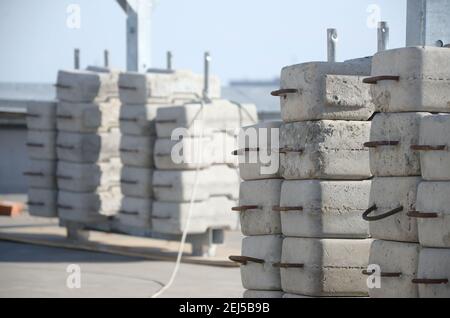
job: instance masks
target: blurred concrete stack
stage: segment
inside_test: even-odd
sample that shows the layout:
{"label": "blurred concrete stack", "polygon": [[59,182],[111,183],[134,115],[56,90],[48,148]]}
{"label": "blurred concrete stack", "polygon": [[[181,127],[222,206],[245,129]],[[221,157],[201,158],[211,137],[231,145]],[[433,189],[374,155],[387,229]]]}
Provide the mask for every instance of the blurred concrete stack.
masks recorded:
{"label": "blurred concrete stack", "polygon": [[56,174],[56,112],[57,102],[45,102],[35,101],[27,103],[27,116],[28,136],[27,145],[29,157],[29,168],[23,173],[27,176],[29,189],[28,196],[28,210],[31,215],[41,217],[57,217],[56,203],[57,197]]}
{"label": "blurred concrete stack", "polygon": [[89,70],[83,71],[59,71],[57,82],[57,97],[59,101],[57,112],[57,127],[58,131],[56,144],[58,163],[57,169],[58,197],[58,212],[60,220],[66,224],[72,223],[83,224],[102,224],[110,217],[115,215],[120,207],[121,197],[119,180],[121,165],[119,157],[119,143],[120,139],[119,124],[119,117],[120,103],[118,99],[118,72],[106,70]]}
{"label": "blurred concrete stack", "polygon": [[[281,97],[281,110],[283,122],[280,127],[278,148],[274,149],[273,140],[269,149],[279,152],[280,168],[277,176],[283,179],[244,182],[241,186],[240,206],[243,235],[254,235],[244,238],[242,256],[232,259],[241,263],[241,270],[244,287],[254,291],[247,291],[245,297],[279,297],[284,294],[288,297],[356,297],[369,295],[366,279],[361,273],[368,265],[370,246],[372,242],[368,237],[368,226],[361,218],[361,213],[369,207],[370,177],[369,151],[363,147],[364,140],[370,136],[370,119],[374,111],[374,106],[370,101],[369,89],[362,83],[362,77],[370,74],[370,59],[359,59],[341,63],[309,63],[283,68],[281,76],[281,89],[271,94]],[[265,149],[267,145],[258,145],[257,150]]]}
{"label": "blurred concrete stack", "polygon": [[379,273],[368,272],[367,275],[381,275],[380,285],[370,290],[370,297],[450,297],[450,288],[448,281],[450,274],[450,232],[449,205],[450,157],[448,151],[450,131],[450,116],[445,114],[430,114],[435,113],[450,112],[449,102],[450,92],[450,68],[449,64],[450,52],[447,48],[411,47],[381,52],[374,56],[372,70],[372,77],[364,81],[371,86],[371,94],[377,111],[382,112],[373,119],[370,141],[365,144],[370,150],[371,170],[375,177],[371,191],[370,208],[364,215],[365,220],[370,221],[370,232],[375,241],[371,250],[370,263],[379,266]]}

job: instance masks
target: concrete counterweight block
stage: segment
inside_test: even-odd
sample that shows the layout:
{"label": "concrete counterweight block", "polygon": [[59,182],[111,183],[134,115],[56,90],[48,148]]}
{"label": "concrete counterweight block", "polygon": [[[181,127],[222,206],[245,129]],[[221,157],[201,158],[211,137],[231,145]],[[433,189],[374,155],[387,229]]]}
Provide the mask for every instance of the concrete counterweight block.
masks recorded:
{"label": "concrete counterweight block", "polygon": [[359,240],[291,238],[285,238],[283,244],[281,264],[278,265],[281,269],[281,281],[283,292],[309,296],[322,297],[345,297],[368,296],[368,287],[366,283],[366,277],[362,275],[362,271],[368,268],[370,246],[373,240],[367,239]]}
{"label": "concrete counterweight block", "polygon": [[[202,95],[204,87],[204,79],[202,75],[195,74],[190,71],[184,70],[171,71],[169,70],[153,70],[144,74],[132,72],[121,73],[119,77],[119,88],[121,101],[125,104],[140,104],[169,103],[177,99],[192,100],[200,98]],[[219,98],[221,93],[220,80],[216,77],[210,77],[210,98]]]}
{"label": "concrete counterweight block", "polygon": [[283,237],[278,235],[266,235],[262,236],[257,236],[245,237],[242,242],[242,256],[230,256],[230,259],[241,264],[241,278],[243,286],[245,289],[257,291],[273,291],[278,292],[281,290],[280,269],[276,265],[280,263]]}
{"label": "concrete counterweight block", "polygon": [[281,90],[272,92],[272,96],[281,96],[281,116],[284,122],[293,122],[315,120],[368,120],[374,112],[374,107],[370,100],[369,88],[365,87],[362,81],[364,76],[370,76],[370,58],[363,63],[346,62],[341,63],[313,62],[284,67],[281,73]]}
{"label": "concrete counterweight block", "polygon": [[370,161],[371,171],[373,175],[381,177],[400,176],[421,176],[420,156],[419,152],[411,148],[411,146],[417,145],[419,141],[419,130],[421,120],[430,113],[381,113],[376,115],[372,121],[370,139],[364,144],[370,151]]}
{"label": "concrete counterweight block", "polygon": [[57,191],[54,189],[29,188],[28,193],[28,211],[30,215],[40,217],[45,217],[52,218],[58,216],[57,205]]}
{"label": "concrete counterweight block", "polygon": [[282,231],[285,236],[298,237],[323,238],[368,238],[368,224],[361,218],[361,214],[368,208],[370,191],[371,181],[331,181],[306,180],[302,181],[287,181],[283,182],[281,193],[280,206],[273,208],[281,214],[281,223]]}
{"label": "concrete counterweight block", "polygon": [[418,285],[420,298],[450,298],[450,249],[439,249],[425,248],[421,250],[417,278],[412,282]]}
{"label": "concrete counterweight block", "polygon": [[129,166],[145,168],[152,168],[154,163],[153,156],[154,151],[155,139],[153,136],[138,136],[122,135],[120,143],[120,157],[124,166]]}
{"label": "concrete counterweight block", "polygon": [[56,85],[57,89],[56,92],[58,100],[63,101],[79,103],[101,102],[109,100],[111,98],[118,98],[118,79],[119,73],[115,71],[111,72],[96,72],[85,70],[63,70],[58,72],[57,84]]}
{"label": "concrete counterweight block", "polygon": [[[232,200],[237,200],[239,196],[239,186],[240,182],[237,170],[224,165],[214,165],[209,168],[207,168],[198,172],[198,181],[195,201],[204,201],[213,196],[225,196]],[[155,200],[165,202],[189,202],[192,196],[192,192],[194,188],[197,172],[194,170],[179,170],[175,171],[161,170],[155,170],[153,176],[153,190]]]}
{"label": "concrete counterweight block", "polygon": [[149,198],[153,197],[153,180],[153,171],[152,169],[124,166],[121,172],[121,189],[124,196],[130,197],[145,198]]}
{"label": "concrete counterweight block", "polygon": [[448,62],[450,58],[450,52],[447,48],[425,47],[409,47],[385,51],[377,53],[373,58],[372,69],[372,77],[365,80],[367,84],[371,84],[371,95],[378,111],[383,112],[449,112],[450,110],[448,95],[450,95],[450,66]]}
{"label": "concrete counterweight block", "polygon": [[87,164],[59,161],[57,167],[57,174],[58,188],[63,191],[82,192],[106,191],[113,187],[119,186],[120,182],[120,172],[122,167],[119,159],[117,158],[107,162],[99,163],[91,163]]}
{"label": "concrete counterweight block", "polygon": [[416,219],[408,216],[409,212],[416,210],[416,196],[418,187],[421,181],[421,177],[376,177],[372,182],[369,208],[363,216],[369,223],[369,230],[372,237],[378,239],[405,242],[418,242],[418,228]]}
{"label": "concrete counterweight block", "polygon": [[412,280],[416,278],[418,269],[420,248],[419,244],[388,241],[379,240],[375,240],[371,246],[369,264],[378,265],[381,271],[380,273],[366,273],[366,275],[380,275],[380,284],[379,288],[369,288],[369,294],[371,298],[418,298],[418,286],[412,283]]}
{"label": "concrete counterweight block", "polygon": [[249,181],[241,183],[240,192],[239,207],[235,207],[233,210],[240,213],[240,220],[242,233],[247,236],[258,235],[268,235],[281,234],[281,223],[280,212],[274,211],[274,207],[280,206],[280,199],[282,180],[276,179],[267,180]]}
{"label": "concrete counterweight block", "polygon": [[238,155],[239,163],[239,170],[241,178],[247,181],[254,180],[277,178],[281,178],[279,170],[280,166],[279,145],[280,145],[279,136],[279,132],[282,121],[276,121],[274,122],[261,123],[256,125],[244,127],[240,132],[238,144],[238,149],[235,154]]}
{"label": "concrete counterweight block", "polygon": [[56,160],[32,160],[34,159],[28,161],[28,165],[27,170],[23,173],[27,178],[28,182],[28,186],[32,188],[55,189],[56,187]]}
{"label": "concrete counterweight block", "polygon": [[245,299],[279,299],[283,298],[284,293],[281,291],[262,291],[250,290],[246,290],[243,295],[244,300]]}
{"label": "concrete counterweight block", "polygon": [[419,143],[415,148],[419,150],[422,172],[422,176],[425,180],[434,181],[450,181],[450,153],[449,149],[450,139],[450,115],[446,114],[439,114],[435,115],[432,115],[422,118],[420,128],[420,138]]}
{"label": "concrete counterweight block", "polygon": [[[236,202],[225,197],[213,197],[207,201],[195,202],[192,208],[192,214],[188,234],[200,234],[204,233],[209,229],[215,229],[236,230],[238,226],[238,219],[236,214],[229,213]],[[190,206],[189,202],[182,203],[164,202],[158,202],[154,201],[152,211],[152,222],[154,231],[158,233],[169,234],[182,234],[185,229]]]}
{"label": "concrete counterweight block", "polygon": [[56,160],[56,131],[47,131],[29,130],[27,137],[27,143],[26,143],[28,154],[30,159],[45,160]]}
{"label": "concrete counterweight block", "polygon": [[231,102],[227,100],[214,100],[210,103],[192,103],[181,106],[159,109],[157,114],[156,125],[157,134],[159,138],[170,138],[175,129],[184,128],[187,136],[203,136],[208,135],[217,131],[233,133],[240,127],[256,124],[258,121],[258,116],[256,106],[252,104],[239,104]]}
{"label": "concrete counterweight block", "polygon": [[120,210],[117,216],[120,225],[127,227],[137,228],[142,229],[151,229],[151,222],[152,200],[149,199],[139,198],[124,197],[122,201]]}
{"label": "concrete counterweight block", "polygon": [[417,211],[410,213],[411,217],[417,218],[418,222],[419,238],[420,244],[425,247],[450,248],[450,182],[422,182],[419,186],[417,196],[417,202],[416,207]]}
{"label": "concrete counterweight block", "polygon": [[120,113],[120,129],[122,133],[126,135],[147,136],[156,136],[156,126],[155,122],[157,114],[158,109],[168,107],[168,105],[143,104],[137,105],[125,105],[127,104],[121,106]]}
{"label": "concrete counterweight block", "polygon": [[369,149],[363,146],[370,136],[370,122],[342,121],[317,121],[313,122],[303,122],[282,124],[280,134],[280,148],[281,174],[286,179],[318,179],[341,180],[359,180],[366,179],[371,177],[369,157]]}
{"label": "concrete counterweight block", "polygon": [[120,103],[118,99],[113,99],[107,102],[87,103],[76,103],[60,102],[58,106],[57,115],[57,126],[59,131],[82,133],[86,133],[107,132],[114,128],[119,128],[119,121]]}
{"label": "concrete counterweight block", "polygon": [[27,101],[27,128],[30,130],[45,130],[52,131],[56,129],[56,113],[57,103],[49,101]]}

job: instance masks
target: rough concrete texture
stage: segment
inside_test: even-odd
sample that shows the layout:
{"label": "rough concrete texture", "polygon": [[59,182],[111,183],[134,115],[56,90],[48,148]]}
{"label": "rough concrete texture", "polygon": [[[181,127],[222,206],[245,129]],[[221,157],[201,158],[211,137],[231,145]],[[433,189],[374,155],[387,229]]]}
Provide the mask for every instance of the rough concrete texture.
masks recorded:
{"label": "rough concrete texture", "polygon": [[[275,121],[273,122],[267,122],[245,127],[241,129],[238,142],[239,166],[239,172],[242,179],[247,181],[274,178],[281,178],[279,171],[279,129],[282,123],[281,121]],[[272,165],[275,165],[275,173],[272,173],[271,169]],[[272,140],[276,141],[276,144],[272,145]]]}
{"label": "rough concrete texture", "polygon": [[112,99],[107,102],[85,103],[79,103],[59,102],[57,110],[57,129],[61,131],[81,133],[86,133],[107,132],[114,128],[118,128],[119,126],[120,101],[117,99]]}
{"label": "rough concrete texture", "polygon": [[[362,100],[354,100],[350,97],[352,93],[362,91],[365,89],[360,83],[358,78],[354,78],[345,84],[342,80],[338,82],[326,80],[326,75],[349,75],[366,76],[370,74],[370,58],[364,63],[353,63],[349,62],[343,63],[312,62],[290,66],[283,68],[281,74],[281,89],[297,89],[298,93],[288,94],[281,96],[281,116],[284,122],[293,122],[313,120],[366,120],[370,118],[373,112],[373,107],[371,103],[365,104],[361,104]],[[333,96],[330,100],[327,96],[330,92]],[[339,95],[337,99],[334,97],[336,92]],[[344,84],[347,88],[343,89]],[[361,92],[362,97],[365,94]]]}
{"label": "rough concrete texture", "polygon": [[369,200],[371,181],[328,181],[307,180],[303,181],[285,181],[282,186],[280,204],[281,207],[296,208],[302,209],[283,212],[281,212],[281,219],[282,231],[285,236],[298,237],[323,238],[368,238],[368,224],[361,217],[362,213],[369,208]]}
{"label": "rough concrete texture", "polygon": [[79,103],[101,102],[109,100],[111,98],[118,98],[118,78],[119,74],[117,71],[107,72],[96,72],[85,70],[63,70],[58,72],[56,96],[58,100],[63,101]]}
{"label": "rough concrete texture", "polygon": [[395,142],[399,142],[398,145],[379,146],[374,148],[370,148],[370,161],[371,171],[373,175],[382,177],[399,176],[421,176],[421,170],[419,152],[411,149],[411,146],[419,144],[419,131],[421,119],[430,114],[428,113],[381,113],[376,115],[372,121],[370,137],[370,142],[380,142],[384,141]]}
{"label": "rough concrete texture", "polygon": [[28,154],[30,159],[47,160],[56,160],[56,131],[47,131],[29,130],[27,136],[27,148]]}
{"label": "rough concrete texture", "polygon": [[137,228],[151,229],[151,217],[152,201],[151,199],[141,198],[124,197],[121,203],[121,207],[119,212],[116,217],[121,225]]}
{"label": "rough concrete texture", "polygon": [[128,196],[142,198],[149,198],[153,196],[153,169],[124,166],[121,172],[121,188],[123,195]]}
{"label": "rough concrete texture", "polygon": [[[450,249],[441,249],[423,248],[420,253],[420,257],[418,269],[418,279],[450,280]],[[442,283],[440,284],[418,284],[420,298],[450,298],[450,283]]]}
{"label": "rough concrete texture", "polygon": [[57,103],[48,101],[27,101],[27,128],[31,130],[47,130],[52,131],[56,129],[56,109]]}
{"label": "rough concrete texture", "polygon": [[249,290],[266,291],[281,291],[280,269],[273,266],[275,264],[280,262],[283,238],[277,235],[265,235],[263,236],[257,236],[245,237],[242,242],[242,256],[247,257],[255,258],[260,260],[264,260],[264,263],[249,262],[241,265],[241,276],[243,287]]}
{"label": "rough concrete texture", "polygon": [[278,299],[283,298],[283,292],[281,291],[262,291],[250,290],[246,290],[243,295],[244,300],[245,299]]}
{"label": "rough concrete texture", "polygon": [[250,206],[258,207],[255,209],[248,209],[240,212],[240,220],[242,232],[245,236],[258,235],[266,235],[281,234],[281,223],[280,212],[274,211],[273,207],[280,205],[280,199],[282,180],[278,179],[273,179],[269,180],[247,181],[241,183],[239,204],[241,207]]}
{"label": "rough concrete texture", "polygon": [[402,212],[381,220],[369,222],[369,230],[372,237],[378,239],[405,242],[418,242],[418,228],[416,219],[408,217],[408,212],[416,210],[416,197],[418,186],[421,181],[421,177],[376,177],[372,182],[370,198],[370,207],[376,205],[378,209],[369,216],[378,216],[403,206]]}
{"label": "rough concrete texture", "polygon": [[155,122],[157,114],[158,109],[170,106],[166,105],[144,104],[132,105],[122,104],[120,111],[120,129],[122,133],[127,135],[148,136],[156,136],[156,126]]}
{"label": "rough concrete texture", "polygon": [[146,168],[152,168],[154,160],[153,159],[153,154],[155,139],[153,136],[138,136],[122,135],[120,142],[120,157],[124,166],[130,166]]}
{"label": "rough concrete texture", "polygon": [[426,218],[418,218],[419,240],[421,245],[427,247],[450,248],[450,195],[450,182],[422,182],[419,186],[417,196],[417,211],[424,213],[436,213],[438,217]]}
{"label": "rough concrete texture", "polygon": [[287,149],[285,153],[281,153],[281,174],[286,179],[320,179],[343,180],[359,180],[371,177],[369,157],[369,150],[363,146],[370,136],[370,122],[342,121],[317,121],[282,124],[280,134],[281,149]]}
{"label": "rough concrete texture", "polygon": [[376,84],[371,85],[371,94],[378,111],[383,112],[413,112],[417,111],[442,112],[449,112],[448,97],[450,93],[449,77],[450,69],[448,62],[450,56],[450,52],[447,48],[425,47],[409,47],[379,52],[373,57],[372,72],[372,76],[400,76],[399,81],[389,80],[380,81]]}
{"label": "rough concrete texture", "polygon": [[[119,77],[119,88],[121,101],[125,104],[151,104],[163,102],[169,104],[171,100],[180,99],[197,99],[201,97],[204,89],[204,79],[202,75],[195,74],[188,70],[164,71],[155,72],[139,73],[133,72],[121,73]],[[220,80],[213,75],[210,79],[210,97],[219,99],[221,92]]]}
{"label": "rough concrete texture", "polygon": [[58,161],[57,168],[57,173],[58,189],[65,191],[80,192],[85,192],[106,191],[111,187],[120,185],[120,173],[122,166],[119,159],[115,158],[106,162],[98,163],[87,163],[89,164],[67,162],[63,161]]}
{"label": "rough concrete texture", "polygon": [[283,242],[282,259],[282,264],[303,264],[305,268],[281,268],[281,280],[283,292],[311,296],[364,296],[368,295],[368,288],[366,282],[366,278],[360,273],[368,267],[370,247],[372,240],[368,239],[358,240],[348,240],[292,238],[285,238]]}
{"label": "rough concrete texture", "polygon": [[28,165],[24,173],[27,179],[28,187],[42,188],[47,189],[56,189],[56,160],[36,160],[30,159],[32,160],[28,160],[27,165]]}
{"label": "rough concrete texture", "polygon": [[216,132],[212,136],[202,137],[187,137],[180,140],[162,139],[157,139],[155,144],[154,153],[155,168],[162,170],[194,170],[198,168],[206,168],[216,164],[225,164],[237,167],[238,163],[236,157],[232,155],[233,148],[235,150],[236,141],[235,137],[226,133]]}
{"label": "rough concrete texture", "polygon": [[[240,182],[237,170],[224,165],[214,165],[209,168],[199,171],[198,178],[199,181],[197,187],[195,201],[202,201],[207,200],[213,196],[226,196],[231,199],[237,200],[239,196],[239,184]],[[191,199],[196,177],[196,171],[175,171],[155,170],[153,176],[153,190],[155,200],[167,202],[189,202]]]}
{"label": "rough concrete texture", "polygon": [[422,169],[422,176],[425,180],[436,181],[450,181],[450,153],[448,147],[450,143],[450,114],[435,114],[437,115],[432,115],[422,118],[420,128],[420,138],[419,145],[440,146],[446,146],[445,150],[433,151],[420,151],[420,158]]}
{"label": "rough concrete texture", "polygon": [[[379,240],[375,240],[371,246],[369,264],[380,265],[381,273],[381,284],[380,288],[373,288],[369,289],[369,294],[371,298],[418,298],[418,286],[412,283],[412,280],[416,278],[419,260],[420,244],[388,241]],[[401,274],[397,277],[385,277],[390,274]]]}
{"label": "rough concrete texture", "polygon": [[48,189],[32,188],[28,188],[28,211],[30,215],[40,217],[57,217],[57,193],[56,189]]}
{"label": "rough concrete texture", "polygon": [[306,298],[312,298],[314,297],[300,295],[294,294],[284,293],[282,298],[289,299]]}
{"label": "rough concrete texture", "polygon": [[120,133],[118,129],[115,129],[110,132],[94,134],[94,133],[85,134],[77,133],[59,132],[57,138],[56,146],[58,159],[69,162],[82,163],[91,163],[102,162],[119,157],[119,151]]}
{"label": "rough concrete texture", "polygon": [[210,103],[192,103],[179,106],[159,109],[157,114],[156,125],[157,134],[159,138],[170,138],[174,130],[178,128],[186,128],[186,136],[204,136],[209,135],[217,131],[226,131],[233,133],[241,127],[256,124],[258,120],[258,116],[256,106],[252,104],[239,104],[226,100],[214,100]]}
{"label": "rough concrete texture", "polygon": [[[230,212],[232,207],[236,205],[236,201],[223,197],[212,197],[207,201],[195,202],[192,207],[192,214],[188,234],[198,234],[205,233],[209,228],[216,229],[223,228],[225,229],[234,230],[238,228],[238,219],[237,215]],[[190,206],[189,202],[182,203],[164,202],[158,202],[154,201],[152,209],[152,221],[153,227],[158,233],[171,234],[182,234],[185,229]]]}

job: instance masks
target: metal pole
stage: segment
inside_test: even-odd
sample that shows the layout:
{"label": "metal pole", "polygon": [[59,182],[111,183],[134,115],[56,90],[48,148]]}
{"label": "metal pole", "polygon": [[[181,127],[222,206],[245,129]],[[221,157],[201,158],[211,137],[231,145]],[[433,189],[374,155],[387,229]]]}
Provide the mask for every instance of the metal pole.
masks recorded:
{"label": "metal pole", "polygon": [[104,50],[104,66],[105,68],[109,68],[109,52],[108,50]]}
{"label": "metal pole", "polygon": [[328,54],[327,58],[328,62],[336,62],[336,50],[338,39],[338,37],[337,30],[332,28],[331,29],[327,29],[327,56]]}
{"label": "metal pole", "polygon": [[377,51],[379,52],[384,51],[388,48],[389,38],[389,26],[387,22],[383,21],[378,23],[378,40]]}
{"label": "metal pole", "polygon": [[204,57],[204,89],[203,96],[205,100],[209,100],[209,93],[210,95],[209,88],[209,84],[210,68],[211,56],[209,52],[205,52]]}
{"label": "metal pole", "polygon": [[80,69],[80,49],[75,49],[74,52],[74,69]]}
{"label": "metal pole", "polygon": [[172,70],[172,67],[173,55],[171,51],[168,51],[167,54],[167,68],[168,70]]}

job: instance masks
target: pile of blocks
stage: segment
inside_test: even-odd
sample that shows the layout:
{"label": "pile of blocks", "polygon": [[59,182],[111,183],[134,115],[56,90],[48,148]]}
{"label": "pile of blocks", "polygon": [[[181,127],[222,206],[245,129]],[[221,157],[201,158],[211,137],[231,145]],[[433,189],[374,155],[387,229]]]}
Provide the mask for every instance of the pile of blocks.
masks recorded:
{"label": "pile of blocks", "polygon": [[448,61],[450,57],[450,52],[447,48],[411,47],[380,52],[373,57],[372,77],[365,80],[371,87],[371,95],[378,113],[373,120],[370,141],[365,144],[370,150],[371,170],[374,176],[370,198],[370,208],[363,216],[370,224],[370,233],[375,240],[371,248],[370,263],[378,267],[378,274],[381,278],[377,287],[370,289],[370,296],[379,298],[394,297],[414,298],[419,297],[450,297],[450,198],[450,158],[448,147],[450,139],[450,114],[449,100],[450,96],[450,67]]}
{"label": "pile of blocks", "polygon": [[[371,60],[366,58],[339,63],[307,63],[283,68],[281,76],[281,90],[271,93],[281,98],[282,123],[262,124],[268,131],[260,130],[257,146],[241,138],[240,148],[241,176],[246,180],[241,185],[239,210],[244,238],[241,256],[232,256],[232,260],[241,263],[241,275],[246,297],[361,297],[368,295],[368,286],[362,272],[368,268],[371,241],[368,231],[368,225],[361,218],[362,213],[368,209],[371,181],[369,150],[362,145],[369,136],[374,106],[370,99],[369,90],[362,81],[363,77],[370,75]],[[266,159],[272,153],[271,159],[279,162],[279,170],[262,171],[270,165]],[[279,131],[275,138],[261,137]],[[251,156],[260,158],[261,162],[248,161]],[[251,136],[246,128],[242,134]]]}
{"label": "pile of blocks", "polygon": [[120,207],[121,200],[120,185],[119,179],[121,167],[119,155],[119,143],[120,139],[119,122],[120,103],[118,97],[118,72],[100,69],[88,69],[86,70],[62,71],[58,72],[57,90],[58,105],[56,118],[57,128],[57,138],[56,145],[58,162],[57,167],[58,203],[57,208],[59,217],[62,223],[93,224],[100,224],[116,214]]}
{"label": "pile of blocks", "polygon": [[56,217],[57,213],[56,209],[57,199],[56,170],[56,111],[57,103],[49,101],[31,101],[27,103],[27,125],[28,129],[27,146],[29,157],[29,165],[27,169],[24,173],[28,180],[28,210],[30,215],[41,217]]}

